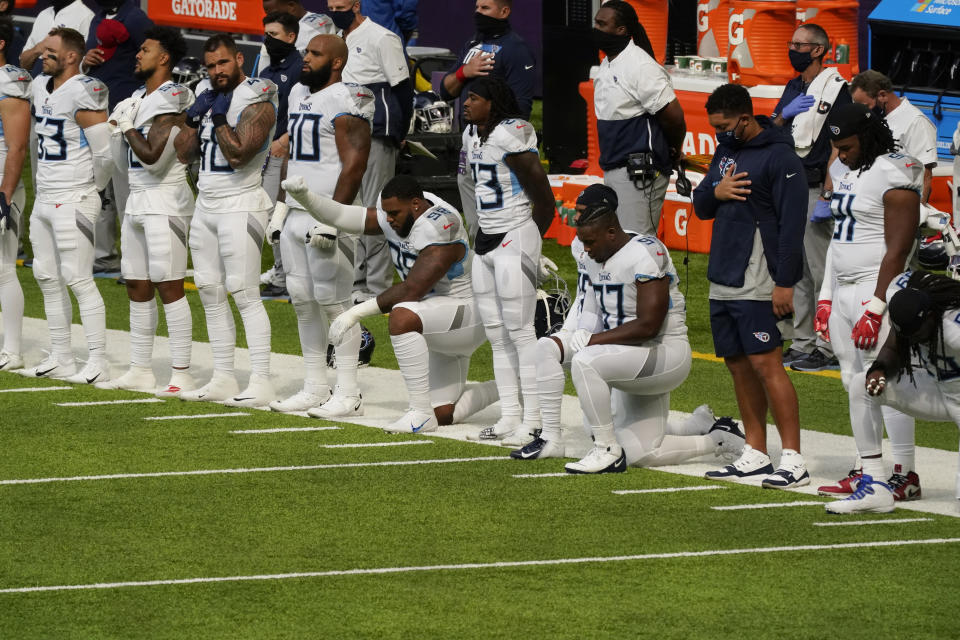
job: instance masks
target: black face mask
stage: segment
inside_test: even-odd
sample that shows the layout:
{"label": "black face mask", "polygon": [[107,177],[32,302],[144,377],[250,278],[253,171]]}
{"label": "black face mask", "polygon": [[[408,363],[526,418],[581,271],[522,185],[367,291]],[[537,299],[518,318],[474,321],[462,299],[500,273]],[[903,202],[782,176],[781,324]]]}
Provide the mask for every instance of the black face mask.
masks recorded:
{"label": "black face mask", "polygon": [[798,73],[802,73],[804,71],[812,64],[813,60],[810,52],[808,51],[801,52],[796,50],[790,49],[788,52],[791,65]]}
{"label": "black face mask", "polygon": [[328,82],[332,74],[332,63],[329,63],[317,70],[305,71],[301,71],[300,78],[300,82],[307,86],[311,92],[316,92],[323,88]]}
{"label": "black face mask", "polygon": [[339,11],[327,11],[327,14],[338,29],[345,30],[355,21],[355,14],[351,8],[347,10]]}
{"label": "black face mask", "polygon": [[123,0],[97,0],[97,4],[107,13],[110,14],[115,13],[121,4],[123,4]]}
{"label": "black face mask", "polygon": [[288,43],[268,35],[264,38],[264,44],[267,52],[270,57],[272,65],[278,63],[295,51],[295,45],[292,43]]}
{"label": "black face mask", "polygon": [[481,36],[490,37],[499,35],[507,31],[509,24],[508,20],[496,18],[479,13],[475,13],[474,18],[476,30]]}
{"label": "black face mask", "polygon": [[592,37],[594,45],[609,56],[616,56],[626,48],[631,39],[630,34],[619,35],[610,33],[594,28],[592,32]]}
{"label": "black face mask", "polygon": [[881,119],[885,118],[886,113],[884,108],[878,101],[871,109],[872,113],[874,113],[877,117]]}
{"label": "black face mask", "polygon": [[70,4],[72,0],[53,0],[52,5],[56,12],[60,11]]}

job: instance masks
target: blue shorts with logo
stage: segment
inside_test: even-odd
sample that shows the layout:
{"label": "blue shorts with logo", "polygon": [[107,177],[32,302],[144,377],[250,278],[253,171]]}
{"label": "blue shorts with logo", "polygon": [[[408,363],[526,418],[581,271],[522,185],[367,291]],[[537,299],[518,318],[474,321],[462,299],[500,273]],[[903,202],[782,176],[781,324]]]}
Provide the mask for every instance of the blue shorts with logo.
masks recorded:
{"label": "blue shorts with logo", "polygon": [[767,352],[782,345],[782,337],[777,326],[777,318],[774,314],[772,303],[768,301],[740,300],[718,300],[710,299],[710,318],[715,352],[718,357],[729,357],[744,354],[748,355]]}

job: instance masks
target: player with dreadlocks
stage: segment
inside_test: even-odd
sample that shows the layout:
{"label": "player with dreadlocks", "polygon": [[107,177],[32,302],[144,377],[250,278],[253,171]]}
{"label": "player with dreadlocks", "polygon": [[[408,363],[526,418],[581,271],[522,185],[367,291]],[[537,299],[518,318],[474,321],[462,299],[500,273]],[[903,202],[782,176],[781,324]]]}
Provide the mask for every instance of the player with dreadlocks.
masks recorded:
{"label": "player with dreadlocks", "polygon": [[[848,392],[851,424],[858,430],[856,414],[862,409],[854,398],[853,376],[866,370],[876,358],[879,344],[883,343],[888,326],[882,322],[889,285],[904,268],[913,245],[919,218],[920,195],[923,188],[923,166],[916,158],[897,153],[893,137],[886,123],[862,104],[852,103],[835,108],[826,121],[839,158],[829,168],[835,190],[830,203],[836,226],[826,257],[826,272],[818,301],[813,327],[820,337],[830,342],[840,363],[842,383]],[[894,474],[888,478],[898,501],[920,498],[919,478],[914,471],[913,419],[889,406],[883,410],[883,421],[870,428],[881,434],[885,423],[894,453]],[[819,487],[821,495],[840,496],[856,494],[845,509],[855,508],[857,497],[855,490],[861,475],[873,478],[887,478],[880,454],[880,439],[874,447],[858,449],[863,462],[836,484]]]}
{"label": "player with dreadlocks", "polygon": [[[530,123],[514,117],[518,111],[515,97],[506,82],[498,78],[481,78],[472,83],[464,107],[464,117],[470,126],[464,137],[469,170],[476,185],[475,198],[479,226],[474,244],[473,273],[473,290],[486,335],[492,346],[494,372],[501,402],[501,420],[480,432],[479,439],[504,440],[508,444],[524,444],[529,434],[540,428],[540,413],[537,398],[537,339],[534,328],[536,288],[541,257],[541,239],[553,218],[555,210],[553,195],[538,155],[536,135]],[[519,389],[525,399],[521,411]]]}
{"label": "player with dreadlocks", "polygon": [[[856,407],[854,433],[861,455],[872,451],[879,452],[882,435],[880,416],[881,408],[893,407],[916,418],[933,421],[951,421],[960,426],[960,313],[960,283],[942,275],[917,271],[900,274],[887,289],[889,321],[892,329],[872,366],[865,372],[855,375],[851,381],[851,405]],[[894,497],[888,485],[871,480],[865,473],[855,493],[845,500],[827,504],[826,510],[837,513],[886,512],[894,509]],[[960,499],[960,474],[957,475],[956,495]]]}

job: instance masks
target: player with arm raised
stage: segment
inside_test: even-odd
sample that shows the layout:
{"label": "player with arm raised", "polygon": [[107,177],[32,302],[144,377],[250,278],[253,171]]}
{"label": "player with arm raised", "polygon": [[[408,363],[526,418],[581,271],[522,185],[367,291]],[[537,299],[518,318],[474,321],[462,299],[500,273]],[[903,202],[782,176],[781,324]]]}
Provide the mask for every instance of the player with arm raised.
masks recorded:
{"label": "player with arm raised", "polygon": [[356,305],[338,317],[330,327],[330,338],[335,343],[355,329],[362,318],[388,312],[391,340],[408,392],[410,407],[402,417],[385,429],[391,432],[412,433],[433,431],[439,426],[456,423],[496,400],[496,384],[489,382],[465,388],[470,358],[475,349],[486,340],[474,299],[471,284],[471,253],[463,221],[456,209],[435,195],[423,191],[413,177],[401,175],[390,180],[382,190],[377,208],[344,205],[310,192],[302,178],[288,179],[284,184],[288,196],[295,198],[317,219],[347,232],[384,236],[389,246],[396,269],[402,280],[374,298]]}
{"label": "player with arm raised", "polygon": [[[108,89],[102,82],[80,73],[79,66],[84,50],[84,36],[70,28],[55,28],[43,42],[43,77],[33,84],[33,113],[38,142],[37,156],[36,197],[31,217],[30,237],[34,253],[33,272],[43,296],[51,343],[51,354],[42,364],[21,371],[28,376],[63,378],[71,382],[92,384],[110,378],[106,351],[105,310],[103,300],[93,280],[94,226],[101,207],[98,191],[104,188],[112,176],[113,161],[110,150],[110,127],[107,122]],[[70,330],[72,311],[67,286],[77,299],[88,349],[88,361],[78,374],[71,349]]]}
{"label": "player with arm raised", "polygon": [[[146,84],[119,104],[109,118],[122,135],[117,167],[128,174],[130,190],[123,216],[121,238],[122,270],[130,303],[130,369],[117,379],[96,385],[102,388],[155,392],[164,397],[173,397],[196,388],[189,370],[192,342],[192,318],[183,287],[187,263],[187,233],[195,202],[187,180],[186,166],[175,157],[174,140],[184,121],[183,111],[192,104],[194,97],[190,89],[172,81],[172,69],[186,52],[186,43],[178,31],[167,27],[155,27],[148,30],[136,58],[135,75]],[[172,371],[168,384],[158,391],[151,364],[154,340],[158,322],[158,311],[154,296],[155,289],[161,299],[168,328]]]}
{"label": "player with arm raised", "polygon": [[21,343],[24,297],[16,272],[16,257],[23,220],[22,215],[25,202],[25,190],[20,178],[26,156],[30,125],[31,76],[23,69],[6,63],[6,53],[13,39],[13,25],[8,17],[0,20],[0,310],[3,316],[3,345],[0,351],[0,370],[22,369]]}
{"label": "player with arm raised", "polygon": [[[347,309],[353,282],[353,266],[358,238],[353,234],[339,234],[333,227],[317,223],[296,200],[286,199],[282,193],[268,229],[270,237],[278,235],[288,291],[297,316],[299,334],[306,372],[303,389],[289,398],[270,403],[271,409],[282,412],[307,411],[314,417],[331,418],[363,414],[357,373],[361,340],[360,328],[350,331],[336,348],[337,382],[332,396],[327,381],[326,351],[329,322]],[[341,82],[341,74],[348,57],[345,42],[337,36],[324,34],[314,37],[307,46],[299,83],[292,88],[288,99],[289,151],[286,173],[289,178],[301,177],[320,193],[339,202],[352,203],[359,192],[369,153],[373,112],[373,94],[364,87]]]}
{"label": "player with arm raised", "polygon": [[[199,158],[198,198],[190,229],[190,247],[194,268],[194,277],[204,308],[214,361],[214,371],[211,380],[201,388],[179,395],[184,400],[221,401],[238,406],[264,406],[274,399],[274,391],[270,376],[270,322],[259,294],[259,277],[262,246],[272,202],[261,186],[261,172],[275,128],[277,103],[276,86],[268,80],[245,77],[242,70],[243,56],[230,36],[220,34],[210,37],[204,45],[204,63],[210,76],[211,88],[200,94],[186,113],[186,122],[174,140],[178,159],[186,165]],[[250,355],[251,373],[248,387],[239,394],[234,369],[235,328],[227,296],[228,291],[232,295],[243,322]]]}
{"label": "player with arm raised", "polygon": [[[464,107],[464,118],[472,124],[467,135],[466,160],[476,186],[475,194],[479,228],[474,245],[475,252],[472,276],[473,290],[488,339],[492,347],[494,372],[501,404],[501,418],[496,424],[481,431],[477,437],[486,440],[504,439],[506,444],[523,444],[540,426],[540,412],[537,400],[537,340],[533,324],[536,305],[536,289],[543,232],[548,228],[555,211],[553,196],[539,159],[536,136],[530,123],[515,117],[519,110],[513,92],[504,80],[497,78],[479,78],[472,83]],[[518,376],[524,401],[521,409]]]}

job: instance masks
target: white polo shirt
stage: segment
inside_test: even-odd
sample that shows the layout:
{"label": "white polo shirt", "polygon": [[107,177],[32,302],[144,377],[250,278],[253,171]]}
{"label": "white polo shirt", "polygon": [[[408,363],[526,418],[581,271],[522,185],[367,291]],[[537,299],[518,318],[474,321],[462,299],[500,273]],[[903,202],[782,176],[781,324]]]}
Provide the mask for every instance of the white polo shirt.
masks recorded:
{"label": "white polo shirt", "polygon": [[937,130],[933,123],[915,106],[911,104],[907,98],[902,98],[900,105],[884,117],[898,145],[902,152],[919,160],[925,165],[937,164]]}
{"label": "white polo shirt", "polygon": [[24,46],[25,50],[34,47],[44,39],[52,29],[60,27],[67,27],[77,30],[86,41],[89,34],[89,30],[94,14],[81,0],[76,0],[57,13],[52,6],[46,8],[37,15],[30,34]]}
{"label": "white polo shirt", "polygon": [[404,55],[402,42],[396,34],[377,24],[367,17],[360,25],[346,36],[346,42],[349,52],[347,62],[343,72],[343,81],[369,86],[382,83],[394,86],[410,77],[406,59]]}

